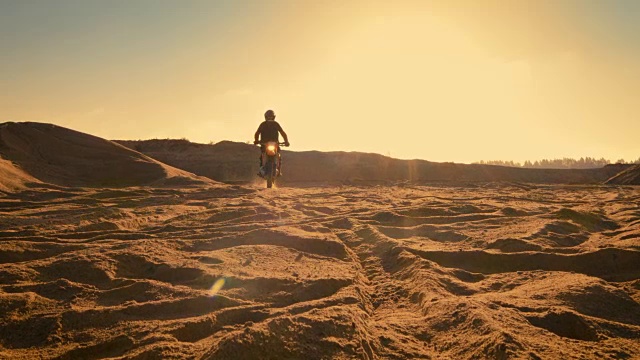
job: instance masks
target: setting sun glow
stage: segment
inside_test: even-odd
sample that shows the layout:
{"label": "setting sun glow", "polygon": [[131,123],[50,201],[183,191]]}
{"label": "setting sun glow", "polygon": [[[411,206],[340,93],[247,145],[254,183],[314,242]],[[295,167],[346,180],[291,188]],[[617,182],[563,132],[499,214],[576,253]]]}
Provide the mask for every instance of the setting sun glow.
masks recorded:
{"label": "setting sun glow", "polygon": [[0,121],[32,121],[51,122],[110,139],[185,138],[195,142],[250,141],[266,109],[274,109],[295,150],[350,151],[374,152],[399,158],[419,158],[436,161],[469,162],[492,159],[517,160],[587,156],[634,160],[640,152],[640,108],[636,105],[640,94],[640,3],[632,1],[400,1],[396,2],[332,1],[321,2],[277,1],[147,1],[124,2],[63,0],[54,2],[0,1],[1,56],[0,61]]}

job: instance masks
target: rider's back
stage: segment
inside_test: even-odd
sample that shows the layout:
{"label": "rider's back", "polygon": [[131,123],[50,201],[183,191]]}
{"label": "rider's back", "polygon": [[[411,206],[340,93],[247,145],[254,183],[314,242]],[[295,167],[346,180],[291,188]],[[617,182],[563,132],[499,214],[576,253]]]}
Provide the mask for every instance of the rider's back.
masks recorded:
{"label": "rider's back", "polygon": [[282,131],[280,124],[274,120],[264,120],[260,125],[258,129],[260,133],[260,139],[262,143],[269,141],[279,142],[279,131]]}

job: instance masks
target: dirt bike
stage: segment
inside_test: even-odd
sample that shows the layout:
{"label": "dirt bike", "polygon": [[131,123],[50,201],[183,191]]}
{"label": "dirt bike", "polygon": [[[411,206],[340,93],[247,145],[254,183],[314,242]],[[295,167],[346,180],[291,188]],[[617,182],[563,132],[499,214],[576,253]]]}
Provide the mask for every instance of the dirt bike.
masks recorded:
{"label": "dirt bike", "polygon": [[261,156],[262,167],[260,171],[260,176],[262,176],[266,181],[267,188],[271,188],[275,184],[276,178],[280,176],[281,162],[280,146],[286,146],[285,143],[271,142],[265,142],[258,145],[264,146],[264,151]]}

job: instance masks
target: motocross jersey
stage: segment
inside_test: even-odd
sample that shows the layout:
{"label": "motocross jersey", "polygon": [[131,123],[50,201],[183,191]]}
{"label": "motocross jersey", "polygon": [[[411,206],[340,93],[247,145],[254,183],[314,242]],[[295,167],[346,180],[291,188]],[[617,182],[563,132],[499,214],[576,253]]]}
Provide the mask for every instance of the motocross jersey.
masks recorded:
{"label": "motocross jersey", "polygon": [[273,120],[268,121],[264,121],[259,125],[258,131],[260,134],[260,140],[262,143],[270,141],[279,142],[279,131],[283,131],[281,127],[277,121]]}

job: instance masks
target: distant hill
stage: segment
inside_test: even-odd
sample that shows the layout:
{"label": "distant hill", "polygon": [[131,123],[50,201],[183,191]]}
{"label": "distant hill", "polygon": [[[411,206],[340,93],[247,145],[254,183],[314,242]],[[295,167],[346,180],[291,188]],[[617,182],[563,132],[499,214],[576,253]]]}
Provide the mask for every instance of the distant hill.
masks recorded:
{"label": "distant hill", "polygon": [[30,183],[47,183],[62,186],[97,187],[113,187],[179,183],[200,183],[212,181],[166,165],[145,155],[113,142],[87,134],[50,124],[30,122],[18,123],[8,122],[0,124],[0,190],[7,191],[18,190]]}
{"label": "distant hill", "polygon": [[[353,152],[329,152],[307,151],[297,152],[284,150],[283,155],[283,183],[316,182],[391,181],[508,181],[559,184],[596,184],[601,183],[629,167],[629,165],[611,165],[596,169],[535,169],[473,164],[437,163],[421,160],[400,160],[376,154]],[[228,182],[254,181],[258,168],[259,148],[248,144],[226,141],[210,145],[192,143],[186,140],[160,140],[126,141],[116,140],[116,142],[173,166],[219,181]]]}
{"label": "distant hill", "polygon": [[640,165],[633,165],[627,169],[617,174],[611,178],[606,181],[607,184],[628,185],[640,185]]}

